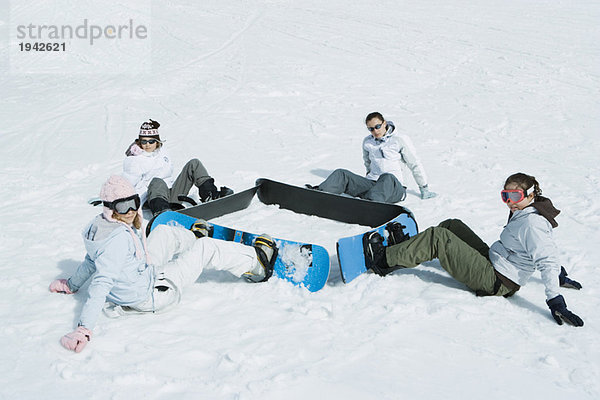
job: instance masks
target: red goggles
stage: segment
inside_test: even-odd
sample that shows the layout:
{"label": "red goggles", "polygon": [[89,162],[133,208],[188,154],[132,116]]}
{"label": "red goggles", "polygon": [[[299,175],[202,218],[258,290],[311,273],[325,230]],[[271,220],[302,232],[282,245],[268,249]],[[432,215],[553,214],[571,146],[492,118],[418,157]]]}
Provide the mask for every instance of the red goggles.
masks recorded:
{"label": "red goggles", "polygon": [[503,202],[508,203],[509,199],[512,203],[517,203],[523,200],[527,195],[526,191],[524,191],[520,189],[517,189],[513,190],[502,190],[501,193],[501,197]]}

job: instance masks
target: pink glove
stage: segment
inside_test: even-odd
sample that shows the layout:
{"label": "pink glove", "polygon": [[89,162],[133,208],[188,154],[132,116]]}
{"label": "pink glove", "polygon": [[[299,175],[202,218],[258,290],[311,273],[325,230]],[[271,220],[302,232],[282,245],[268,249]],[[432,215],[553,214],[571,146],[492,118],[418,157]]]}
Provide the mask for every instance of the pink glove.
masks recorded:
{"label": "pink glove", "polygon": [[86,328],[82,326],[78,326],[76,330],[71,333],[65,335],[61,338],[60,342],[62,346],[69,350],[73,350],[77,353],[81,352],[90,340],[91,338],[92,332]]}
{"label": "pink glove", "polygon": [[129,156],[137,156],[144,153],[144,150],[135,143],[132,143],[126,152],[126,155]]}
{"label": "pink glove", "polygon": [[73,294],[68,285],[66,279],[59,279],[54,281],[50,284],[49,289],[51,292],[58,293]]}

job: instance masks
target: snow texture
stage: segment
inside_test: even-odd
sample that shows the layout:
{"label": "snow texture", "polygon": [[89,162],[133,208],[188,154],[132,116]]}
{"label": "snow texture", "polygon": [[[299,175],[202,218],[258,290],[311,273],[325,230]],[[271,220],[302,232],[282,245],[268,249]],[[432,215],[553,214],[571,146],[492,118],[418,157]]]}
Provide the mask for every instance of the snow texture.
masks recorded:
{"label": "snow texture", "polygon": [[[0,350],[0,399],[314,399],[600,399],[600,202],[600,140],[600,5],[597,1],[459,0],[432,2],[411,0],[303,1],[263,0],[153,1],[145,13],[151,30],[152,49],[138,61],[151,68],[106,74],[124,56],[116,46],[110,57],[90,60],[90,73],[57,70],[50,73],[21,73],[9,64],[10,15],[45,24],[45,10],[18,1],[0,3],[0,199]],[[126,148],[136,136],[141,123],[151,117],[161,123],[160,131],[177,169],[194,156],[201,160],[218,183],[240,192],[262,177],[297,185],[318,184],[337,167],[363,173],[360,144],[367,133],[362,119],[371,111],[381,111],[414,143],[438,198],[420,201],[416,184],[407,173],[408,198],[402,204],[413,211],[421,229],[451,217],[463,219],[489,244],[497,239],[508,215],[499,193],[506,176],[520,171],[535,175],[545,193],[561,211],[555,235],[568,276],[583,283],[582,291],[562,290],[569,308],[585,320],[583,328],[556,325],[546,307],[543,284],[537,274],[513,298],[478,297],[443,271],[436,260],[386,277],[364,274],[346,286],[341,281],[335,251],[335,239],[363,232],[365,228],[302,215],[254,202],[248,209],[215,223],[324,246],[332,257],[329,283],[316,294],[278,279],[253,285],[224,272],[208,270],[184,294],[179,305],[165,314],[100,319],[89,345],[78,355],[59,345],[59,337],[73,330],[86,297],[86,287],[72,296],[49,293],[50,281],[70,276],[86,253],[79,232],[100,210],[87,204],[110,174],[119,173]],[[97,3],[98,12],[130,16],[128,2]],[[43,55],[30,53],[36,68],[43,67]],[[70,8],[59,8],[68,20],[79,19]]]}
{"label": "snow texture", "polygon": [[297,244],[278,244],[281,252],[280,256],[282,262],[286,267],[286,276],[292,277],[292,282],[302,282],[304,279],[312,262],[312,252],[308,249]]}

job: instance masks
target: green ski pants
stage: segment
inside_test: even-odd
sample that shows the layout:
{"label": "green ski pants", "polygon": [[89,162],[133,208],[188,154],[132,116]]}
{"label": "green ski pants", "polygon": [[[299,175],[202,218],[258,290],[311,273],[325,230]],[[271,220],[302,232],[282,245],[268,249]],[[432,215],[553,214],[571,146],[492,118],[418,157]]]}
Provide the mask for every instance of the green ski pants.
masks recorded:
{"label": "green ski pants", "polygon": [[458,219],[451,219],[441,222],[438,226],[429,228],[406,241],[386,248],[386,257],[388,265],[412,268],[423,262],[438,258],[442,267],[456,280],[463,283],[479,295],[504,295],[511,294],[511,290],[503,284],[499,284],[498,278],[488,257],[489,247],[466,225]]}

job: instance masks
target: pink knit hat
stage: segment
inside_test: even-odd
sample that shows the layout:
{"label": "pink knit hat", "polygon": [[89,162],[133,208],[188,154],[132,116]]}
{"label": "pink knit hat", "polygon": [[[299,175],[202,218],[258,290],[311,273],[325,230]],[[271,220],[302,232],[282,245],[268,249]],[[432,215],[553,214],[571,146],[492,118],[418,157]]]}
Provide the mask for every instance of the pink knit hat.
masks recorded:
{"label": "pink knit hat", "polygon": [[[125,178],[119,175],[113,175],[102,186],[100,193],[101,200],[108,202],[112,202],[119,199],[130,197],[136,194],[135,190],[131,183]],[[141,260],[145,255],[147,263],[149,261],[146,245],[146,237],[144,232],[142,235],[142,245],[141,248],[132,227],[121,221],[116,220],[113,216],[113,210],[103,205],[103,215],[108,221],[121,223],[124,224],[129,231],[134,241],[136,249],[136,257]],[[138,211],[138,215],[143,218],[141,205]]]}
{"label": "pink knit hat", "polygon": [[[100,193],[101,200],[109,202],[113,202],[115,200],[129,197],[136,194],[135,190],[131,183],[125,178],[119,175],[113,175],[102,186]],[[114,211],[104,205],[103,210],[103,214],[106,219],[114,222],[115,220],[112,216],[113,212]],[[140,206],[139,212],[141,212],[141,208]]]}

